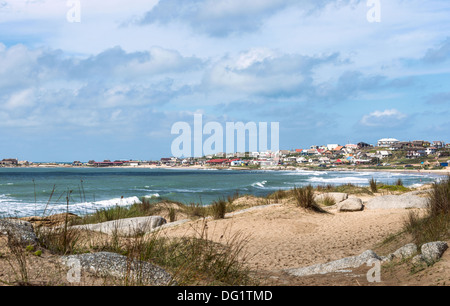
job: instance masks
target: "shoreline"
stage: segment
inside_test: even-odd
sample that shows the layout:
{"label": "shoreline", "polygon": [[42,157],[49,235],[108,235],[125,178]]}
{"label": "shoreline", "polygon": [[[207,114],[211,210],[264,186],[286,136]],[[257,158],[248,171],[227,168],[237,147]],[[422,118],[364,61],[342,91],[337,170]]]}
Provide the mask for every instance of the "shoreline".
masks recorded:
{"label": "shoreline", "polygon": [[288,167],[278,166],[254,169],[243,167],[208,167],[199,165],[183,166],[161,166],[151,165],[129,166],[118,166],[102,167],[82,166],[62,165],[42,164],[31,166],[7,167],[0,167],[0,169],[25,169],[52,168],[56,169],[58,168],[65,169],[69,168],[78,169],[153,169],[176,170],[222,170],[245,171],[306,171],[325,172],[329,171],[336,172],[384,172],[410,174],[419,174],[423,175],[432,174],[445,176],[446,175],[450,175],[450,169],[419,169],[415,170],[405,169],[373,169],[350,167],[352,168],[334,168],[314,169],[302,167],[286,166]]}

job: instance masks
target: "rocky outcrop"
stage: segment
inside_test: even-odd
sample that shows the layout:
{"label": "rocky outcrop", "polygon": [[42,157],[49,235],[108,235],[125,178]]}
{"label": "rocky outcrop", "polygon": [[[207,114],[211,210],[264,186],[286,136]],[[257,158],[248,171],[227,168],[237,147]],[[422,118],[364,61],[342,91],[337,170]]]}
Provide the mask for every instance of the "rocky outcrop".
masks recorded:
{"label": "rocky outcrop", "polygon": [[422,264],[426,264],[430,265],[436,262],[441,258],[444,253],[448,248],[447,242],[433,242],[422,245],[420,250],[422,254],[418,254],[418,247],[414,244],[409,244],[399,249],[393,253],[384,258],[383,261],[390,261],[396,259],[404,259],[411,258],[411,263],[417,265]]}
{"label": "rocky outcrop", "polygon": [[412,243],[404,246],[395,251],[392,255],[391,258],[404,259],[409,258],[417,254],[418,250],[417,245]]}
{"label": "rocky outcrop", "polygon": [[290,269],[284,271],[293,276],[299,277],[344,271],[347,269],[352,269],[360,267],[364,265],[370,265],[378,261],[385,263],[396,259],[401,260],[411,258],[411,262],[415,264],[422,263],[431,264],[439,260],[448,248],[447,242],[431,242],[423,245],[421,249],[422,254],[416,255],[418,251],[417,245],[411,243],[402,247],[385,257],[380,257],[374,252],[370,250],[367,251],[358,256],[350,257],[331,262],[325,264],[321,264],[295,269]]}
{"label": "rocky outcrop", "polygon": [[448,249],[448,244],[445,242],[437,241],[439,242],[433,242],[422,245],[421,250],[422,255],[424,260],[428,263],[433,263],[439,260],[447,249]]}
{"label": "rocky outcrop", "polygon": [[296,269],[289,269],[284,271],[291,275],[300,277],[312,275],[325,274],[329,273],[338,272],[346,269],[357,268],[363,265],[370,264],[376,261],[381,261],[381,259],[374,251],[368,250],[360,255],[346,258],[324,264],[320,264],[312,266]]}
{"label": "rocky outcrop", "polygon": [[128,258],[125,256],[114,253],[106,252],[102,252],[96,253],[78,255],[64,256],[60,258],[62,264],[71,268],[74,269],[74,263],[79,263],[79,266],[82,270],[90,272],[102,277],[107,277],[109,276],[121,279],[127,278],[127,280],[139,284],[157,286],[161,286],[176,285],[176,282],[171,274],[159,267],[148,262],[140,261]]}
{"label": "rocky outcrop", "polygon": [[34,231],[33,225],[30,223],[25,221],[14,219],[0,219],[0,234],[8,236],[8,241],[17,243],[25,245],[34,245],[38,243],[38,239]]}
{"label": "rocky outcrop", "polygon": [[159,216],[152,216],[148,217],[143,217],[123,219],[106,222],[102,223],[72,226],[71,229],[77,229],[100,232],[111,235],[116,235],[126,237],[142,235],[146,233],[150,232],[154,229],[163,225],[167,223],[165,219]]}
{"label": "rocky outcrop", "polygon": [[419,196],[408,194],[404,194],[402,195],[389,195],[376,197],[369,200],[365,205],[365,209],[397,209],[418,208],[426,208],[427,204],[427,199]]}
{"label": "rocky outcrop", "polygon": [[337,207],[338,211],[343,212],[348,212],[361,211],[365,208],[364,207],[362,200],[358,198],[352,197],[353,198],[348,198],[348,199],[338,204]]}

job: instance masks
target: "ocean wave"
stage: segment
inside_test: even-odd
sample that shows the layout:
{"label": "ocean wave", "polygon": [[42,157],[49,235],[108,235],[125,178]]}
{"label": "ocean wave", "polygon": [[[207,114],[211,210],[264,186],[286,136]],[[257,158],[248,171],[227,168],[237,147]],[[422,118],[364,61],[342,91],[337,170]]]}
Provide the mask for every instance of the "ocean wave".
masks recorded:
{"label": "ocean wave", "polygon": [[369,182],[369,178],[352,177],[354,176],[350,177],[342,177],[330,178],[314,177],[309,179],[308,181],[312,183],[319,183],[338,184],[344,184],[348,183],[359,184],[366,184]]}
{"label": "ocean wave", "polygon": [[19,202],[16,200],[0,195],[0,203],[4,204],[0,210],[0,215],[11,215],[26,216],[41,215],[45,212],[47,214],[55,214],[65,212],[68,210],[72,213],[81,215],[93,213],[99,210],[117,206],[123,207],[132,205],[142,203],[138,197],[117,198],[92,202],[69,203],[69,206],[66,203],[50,204],[47,207],[47,203],[31,203]]}
{"label": "ocean wave", "polygon": [[283,175],[300,176],[311,176],[311,175],[315,176],[319,176],[328,175],[328,173],[327,172],[315,171],[301,170],[297,170],[295,171],[288,171],[284,173],[283,174]]}
{"label": "ocean wave", "polygon": [[267,184],[267,181],[263,181],[259,182],[256,182],[250,185],[253,187],[256,188],[266,188],[265,184]]}
{"label": "ocean wave", "polygon": [[155,193],[153,194],[145,195],[144,198],[150,198],[148,199],[155,198],[159,198],[161,197],[159,193]]}

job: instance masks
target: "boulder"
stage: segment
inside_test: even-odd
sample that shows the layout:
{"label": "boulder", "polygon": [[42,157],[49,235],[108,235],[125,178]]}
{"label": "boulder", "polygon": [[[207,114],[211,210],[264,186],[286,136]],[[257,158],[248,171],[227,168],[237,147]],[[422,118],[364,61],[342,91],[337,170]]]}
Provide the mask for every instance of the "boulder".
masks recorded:
{"label": "boulder", "polygon": [[427,263],[433,263],[439,260],[447,249],[448,249],[448,244],[445,242],[437,241],[439,242],[433,242],[422,245],[421,250],[423,258]]}
{"label": "boulder", "polygon": [[358,198],[348,198],[348,199],[344,201],[339,203],[337,206],[338,211],[345,212],[351,212],[358,211],[362,211],[364,207],[362,200]]}
{"label": "boulder", "polygon": [[421,254],[419,254],[415,256],[411,259],[411,263],[414,265],[418,266],[422,265],[426,263],[424,256]]}
{"label": "boulder", "polygon": [[417,196],[409,194],[405,194],[403,195],[389,195],[376,197],[368,201],[365,205],[365,209],[398,209],[419,208],[426,208],[427,204],[427,199]]}
{"label": "boulder", "polygon": [[357,268],[363,265],[370,264],[374,262],[383,260],[374,252],[369,250],[359,255],[346,258],[324,264],[320,264],[297,269],[289,269],[284,271],[293,276],[299,277],[337,272],[341,270],[349,269],[353,268]]}
{"label": "boulder", "polygon": [[173,278],[173,276],[162,268],[148,262],[131,259],[125,256],[114,253],[106,252],[98,252],[100,253],[83,254],[79,255],[63,256],[60,259],[62,264],[71,268],[74,269],[74,264],[78,263],[81,269],[95,274],[102,277],[106,277],[109,276],[128,280],[140,284],[156,286],[161,286],[176,285],[176,282]]}
{"label": "boulder", "polygon": [[409,258],[417,254],[418,250],[417,245],[412,243],[410,244],[408,244],[402,247],[397,250],[392,254],[394,258],[402,259]]}
{"label": "boulder", "polygon": [[336,204],[337,204],[347,199],[348,199],[348,194],[344,193],[326,193],[318,195],[315,196],[315,200],[318,202],[322,202],[327,197],[333,198]]}
{"label": "boulder", "polygon": [[16,219],[0,219],[0,234],[8,236],[8,241],[11,242],[19,243],[23,245],[35,245],[38,243],[38,239],[34,231],[33,225],[28,222]]}
{"label": "boulder", "polygon": [[150,232],[154,229],[161,226],[167,222],[163,217],[157,216],[151,216],[149,217],[142,217],[123,219],[105,222],[104,223],[81,225],[73,226],[70,228],[100,232],[111,235],[115,235],[127,237],[141,235]]}

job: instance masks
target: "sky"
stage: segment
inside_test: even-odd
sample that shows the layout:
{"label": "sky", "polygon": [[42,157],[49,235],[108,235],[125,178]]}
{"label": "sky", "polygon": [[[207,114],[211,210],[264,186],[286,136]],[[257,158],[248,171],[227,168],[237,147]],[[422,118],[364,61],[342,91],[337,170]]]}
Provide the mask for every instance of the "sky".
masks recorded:
{"label": "sky", "polygon": [[130,159],[153,160],[171,156],[171,145],[177,137],[171,129],[179,121],[193,125],[194,114],[202,114],[204,123],[216,122],[224,126],[228,122],[278,122],[280,149],[308,148],[312,145],[357,143],[362,141],[374,144],[381,138],[396,138],[400,140],[450,141],[450,1],[444,0],[162,0],[0,0],[0,158],[15,158],[32,161],[74,161]]}

